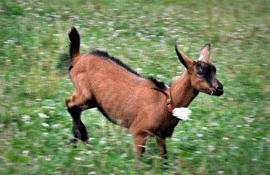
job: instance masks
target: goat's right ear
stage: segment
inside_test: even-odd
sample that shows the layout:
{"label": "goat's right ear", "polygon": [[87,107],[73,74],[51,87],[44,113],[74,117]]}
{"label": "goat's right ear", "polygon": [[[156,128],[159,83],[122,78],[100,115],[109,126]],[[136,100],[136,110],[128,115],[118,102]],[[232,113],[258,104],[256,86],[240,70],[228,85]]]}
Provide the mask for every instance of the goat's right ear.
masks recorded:
{"label": "goat's right ear", "polygon": [[178,57],[180,61],[185,67],[187,69],[190,67],[192,67],[193,61],[192,61],[184,54],[178,51],[177,46],[175,43],[175,50]]}

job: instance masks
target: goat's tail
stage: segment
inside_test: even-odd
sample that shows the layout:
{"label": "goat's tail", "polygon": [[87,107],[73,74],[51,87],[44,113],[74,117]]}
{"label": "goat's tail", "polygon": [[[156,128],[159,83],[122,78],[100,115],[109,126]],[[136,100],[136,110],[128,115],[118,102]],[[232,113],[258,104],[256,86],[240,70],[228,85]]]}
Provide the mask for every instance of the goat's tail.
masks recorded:
{"label": "goat's tail", "polygon": [[79,59],[80,53],[80,37],[78,32],[74,26],[69,33],[70,45],[70,53],[71,65],[70,69],[76,64]]}

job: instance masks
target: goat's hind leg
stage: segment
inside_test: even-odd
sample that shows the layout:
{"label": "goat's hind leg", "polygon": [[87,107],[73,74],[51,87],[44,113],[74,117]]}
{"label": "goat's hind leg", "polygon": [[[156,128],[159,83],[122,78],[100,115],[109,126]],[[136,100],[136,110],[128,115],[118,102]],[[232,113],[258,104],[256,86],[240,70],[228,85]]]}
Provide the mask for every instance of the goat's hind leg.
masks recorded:
{"label": "goat's hind leg", "polygon": [[88,138],[87,130],[86,130],[85,126],[81,120],[81,114],[83,110],[80,106],[74,104],[71,99],[67,99],[66,102],[67,108],[68,111],[72,117],[73,121],[73,133],[75,138],[71,140],[74,144],[75,146],[78,140],[78,139],[84,141],[82,142],[87,142]]}

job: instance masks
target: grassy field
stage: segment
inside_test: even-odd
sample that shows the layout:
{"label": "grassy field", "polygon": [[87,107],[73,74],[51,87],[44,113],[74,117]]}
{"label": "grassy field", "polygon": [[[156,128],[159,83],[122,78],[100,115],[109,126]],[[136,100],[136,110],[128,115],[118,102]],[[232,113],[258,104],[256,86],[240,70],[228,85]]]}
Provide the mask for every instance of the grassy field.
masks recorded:
{"label": "grassy field", "polygon": [[[256,174],[265,175],[270,174],[270,71],[270,0],[212,0],[202,1],[192,0],[170,1],[161,0],[147,1],[138,1],[118,0],[114,2],[107,0],[96,1],[74,0],[60,0],[56,1],[40,0],[0,0],[0,7],[0,126],[0,174],[164,174]],[[105,50],[145,76],[152,76],[168,84],[184,70],[174,51],[174,43],[190,58],[194,60],[198,58],[200,49],[208,42],[212,43],[211,58],[217,69],[217,76],[224,86],[225,94],[220,97],[212,97],[201,93],[190,105],[193,120],[179,123],[167,144],[169,160],[165,163],[158,154],[154,139],[149,139],[145,153],[141,160],[134,159],[132,138],[126,129],[110,123],[96,110],[84,111],[82,118],[88,130],[90,145],[79,143],[77,148],[73,148],[69,141],[72,137],[72,122],[65,106],[64,100],[71,95],[74,89],[68,75],[68,63],[67,58],[69,42],[67,34],[72,26],[76,26],[81,35],[82,53],[86,53],[94,49]]]}

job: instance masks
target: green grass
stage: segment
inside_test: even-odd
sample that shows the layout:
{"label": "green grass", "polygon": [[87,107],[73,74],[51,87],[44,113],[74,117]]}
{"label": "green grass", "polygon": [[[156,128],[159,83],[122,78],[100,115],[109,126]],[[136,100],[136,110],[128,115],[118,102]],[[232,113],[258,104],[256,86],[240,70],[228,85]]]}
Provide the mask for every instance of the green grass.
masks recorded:
{"label": "green grass", "polygon": [[[170,1],[134,1],[120,0],[113,2],[106,0],[99,1],[67,0],[51,1],[1,0],[0,5],[0,110],[0,174],[260,174],[265,175],[270,174],[270,106],[270,65],[269,53],[270,47],[270,1],[264,0],[251,1],[238,0],[198,1],[194,0]],[[181,122],[176,128],[173,136],[167,143],[169,160],[165,163],[158,154],[154,139],[149,139],[146,152],[140,161],[134,159],[132,139],[127,130],[112,124],[96,110],[85,111],[82,117],[88,130],[91,145],[79,143],[77,148],[73,148],[68,141],[73,137],[71,132],[72,122],[65,106],[64,100],[71,95],[74,89],[68,75],[68,63],[65,56],[68,52],[68,32],[72,26],[76,26],[81,34],[82,54],[94,49],[102,49],[117,57],[134,69],[140,68],[142,76],[152,76],[169,83],[184,70],[174,51],[175,42],[181,51],[194,60],[198,58],[198,54],[203,45],[208,42],[212,43],[211,58],[217,69],[217,76],[224,86],[225,94],[220,97],[212,97],[201,93],[190,105],[193,121]]]}

